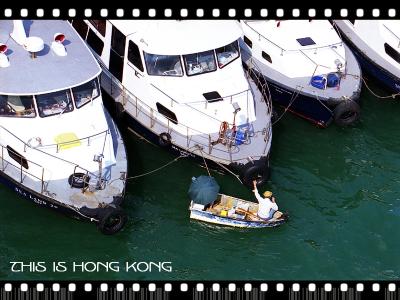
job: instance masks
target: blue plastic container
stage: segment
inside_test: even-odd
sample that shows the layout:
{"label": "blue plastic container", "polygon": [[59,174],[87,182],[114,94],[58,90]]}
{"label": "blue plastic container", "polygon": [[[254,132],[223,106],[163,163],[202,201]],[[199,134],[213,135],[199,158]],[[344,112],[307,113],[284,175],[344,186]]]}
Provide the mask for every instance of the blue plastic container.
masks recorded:
{"label": "blue plastic container", "polygon": [[326,78],[324,76],[316,75],[318,76],[313,76],[311,80],[311,85],[319,89],[325,89],[326,85]]}
{"label": "blue plastic container", "polygon": [[337,87],[339,85],[340,79],[339,75],[336,73],[329,73],[327,76],[327,87]]}
{"label": "blue plastic container", "polygon": [[237,131],[235,137],[235,145],[239,145],[244,144],[242,143],[246,140],[245,133],[244,131]]}

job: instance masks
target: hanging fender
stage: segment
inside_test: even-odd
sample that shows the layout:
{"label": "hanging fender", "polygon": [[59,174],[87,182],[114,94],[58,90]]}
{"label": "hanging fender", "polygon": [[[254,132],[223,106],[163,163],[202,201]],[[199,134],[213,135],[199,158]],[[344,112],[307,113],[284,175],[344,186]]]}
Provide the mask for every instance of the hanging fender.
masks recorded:
{"label": "hanging fender", "polygon": [[99,221],[97,225],[99,231],[106,235],[110,235],[114,234],[119,231],[123,228],[127,220],[127,218],[126,214],[119,206],[113,207],[109,206],[111,207],[104,208],[104,212],[99,213]]}
{"label": "hanging fender", "polygon": [[256,163],[250,164],[245,166],[244,170],[242,172],[242,181],[247,187],[252,188],[253,188],[253,180],[257,180],[257,185],[261,185],[265,184],[268,180],[270,171],[268,166],[263,164],[259,162],[254,162]]}
{"label": "hanging fender", "polygon": [[357,102],[350,100],[346,100],[348,101],[343,101],[339,103],[336,107],[333,112],[334,116],[334,120],[337,125],[342,126],[347,126],[351,125],[357,121],[359,119],[360,115],[360,107]]}
{"label": "hanging fender", "polygon": [[159,145],[162,147],[169,147],[171,144],[171,135],[169,133],[165,132],[164,132],[159,135]]}

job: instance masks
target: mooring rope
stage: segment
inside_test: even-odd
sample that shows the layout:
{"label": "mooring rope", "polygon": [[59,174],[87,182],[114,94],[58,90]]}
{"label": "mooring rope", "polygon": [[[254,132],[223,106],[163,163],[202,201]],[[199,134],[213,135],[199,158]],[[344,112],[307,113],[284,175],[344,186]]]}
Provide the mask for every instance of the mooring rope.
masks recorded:
{"label": "mooring rope", "polygon": [[[242,184],[244,183],[240,180],[239,176],[234,173],[222,164],[215,160],[214,161],[215,163],[232,175]],[[194,150],[199,150],[202,156],[206,166],[207,170],[208,173],[211,178],[211,176],[209,170],[204,157],[203,154],[203,152],[201,148],[197,147],[198,148]]]}
{"label": "mooring rope", "polygon": [[274,125],[278,122],[279,122],[289,109],[291,105],[292,105],[299,95],[301,91],[303,88],[302,86],[301,89],[297,89],[297,87],[296,86],[296,90],[292,95],[292,99],[290,101],[288,106],[286,107],[285,108],[284,112],[282,113],[276,121],[271,124]]}
{"label": "mooring rope", "polygon": [[187,157],[187,155],[181,155],[179,156],[165,164],[160,167],[157,168],[142,174],[126,178],[125,180],[129,180],[134,179],[141,177],[146,176],[161,170],[166,167],[179,160],[179,159]]}
{"label": "mooring rope", "polygon": [[199,149],[203,159],[203,161],[205,165],[207,172],[209,176],[210,178],[211,176],[211,175],[207,164],[205,158],[203,154],[203,151],[202,150],[198,148]]}
{"label": "mooring rope", "polygon": [[[376,97],[380,99],[387,99],[391,98],[393,99],[398,96],[400,96],[400,92],[386,96],[381,96],[375,93],[368,85],[365,79],[365,77],[361,77],[362,80],[365,86],[370,93]],[[360,78],[360,76],[355,74],[351,74],[347,73],[346,76],[351,76],[357,79],[358,78]]]}
{"label": "mooring rope", "polygon": [[395,94],[393,94],[386,96],[382,96],[378,95],[370,88],[366,82],[367,81],[363,78],[365,77],[361,77],[361,79],[362,79],[365,86],[371,93],[371,94],[380,99],[387,99],[391,98],[394,99],[396,97],[400,95],[400,92]]}

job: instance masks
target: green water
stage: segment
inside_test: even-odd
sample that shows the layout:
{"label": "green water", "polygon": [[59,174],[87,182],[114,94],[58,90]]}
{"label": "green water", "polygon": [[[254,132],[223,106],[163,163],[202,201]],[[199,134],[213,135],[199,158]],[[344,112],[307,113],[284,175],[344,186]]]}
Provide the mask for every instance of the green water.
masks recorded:
{"label": "green water", "polygon": [[[271,164],[273,168],[271,180],[264,188],[274,190],[280,209],[289,212],[291,218],[288,223],[278,228],[254,229],[236,229],[213,226],[189,220],[187,191],[191,178],[207,172],[189,160],[181,160],[156,174],[129,182],[124,207],[130,217],[123,231],[113,236],[105,236],[99,233],[93,224],[76,221],[34,205],[16,196],[4,186],[0,186],[0,199],[2,208],[0,212],[0,279],[109,279],[142,280],[165,279],[187,280],[294,279],[326,280],[331,279],[396,279],[400,278],[399,240],[400,216],[400,142],[398,135],[400,124],[400,104],[393,100],[377,100],[364,90],[362,94],[362,121],[352,128],[342,128],[333,125],[326,129],[320,129],[287,113],[274,128]],[[128,130],[124,131],[130,162],[130,175],[140,174],[171,161],[174,157],[160,148],[140,140]],[[252,193],[237,182],[234,177],[215,174],[223,192],[247,199],[253,199]],[[172,272],[125,272],[124,263],[143,262],[172,262]],[[82,262],[106,262],[117,261],[121,267],[120,271],[72,272],[72,264]],[[49,269],[43,273],[32,272],[12,273],[10,261],[44,262]],[[68,272],[60,273],[49,270],[53,261],[66,262]],[[386,94],[376,86],[371,86],[378,92]]]}

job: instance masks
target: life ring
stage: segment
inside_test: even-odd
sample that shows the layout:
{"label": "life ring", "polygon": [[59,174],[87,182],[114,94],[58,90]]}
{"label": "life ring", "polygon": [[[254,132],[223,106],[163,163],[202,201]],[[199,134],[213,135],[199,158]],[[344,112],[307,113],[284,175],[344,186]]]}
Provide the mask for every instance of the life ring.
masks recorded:
{"label": "life ring", "polygon": [[159,135],[159,143],[161,147],[169,147],[171,144],[171,135],[169,133],[165,132],[164,132]]}
{"label": "life ring", "polygon": [[242,181],[247,187],[252,188],[253,188],[253,180],[257,180],[257,186],[265,184],[268,180],[270,176],[270,170],[268,165],[266,165],[259,163],[254,163],[245,168],[242,173]]}
{"label": "life ring", "polygon": [[30,147],[35,148],[40,147],[38,146],[42,146],[42,141],[40,137],[33,137],[29,139],[27,143]]}
{"label": "life ring", "polygon": [[334,115],[334,120],[337,125],[342,126],[347,126],[351,125],[357,121],[359,119],[360,115],[360,106],[355,101],[349,100],[351,101],[344,101],[338,104],[333,113]]}
{"label": "life ring", "polygon": [[111,235],[119,231],[123,228],[126,223],[127,219],[126,213],[119,207],[114,207],[110,207],[106,208],[104,213],[102,214],[98,223],[97,226],[100,232],[107,235]]}
{"label": "life ring", "polygon": [[68,183],[69,183],[71,187],[78,188],[85,188],[89,185],[90,177],[91,176],[86,176],[86,174],[77,172],[70,175],[68,179]]}

